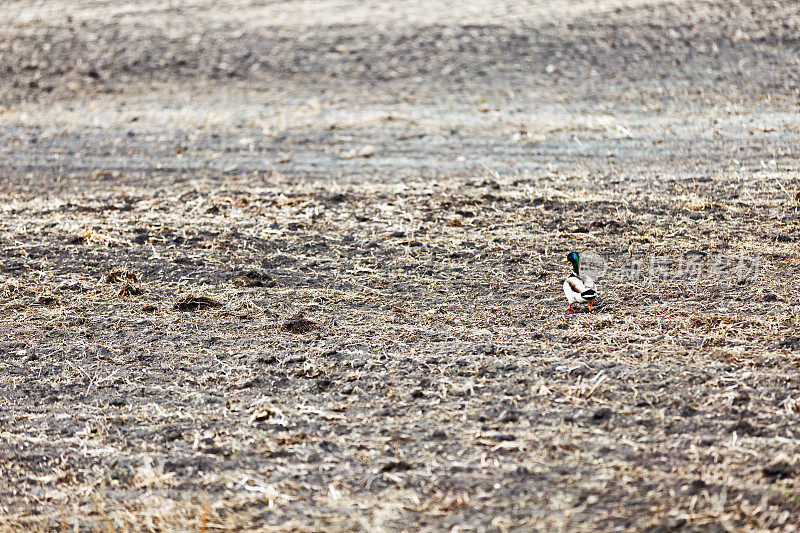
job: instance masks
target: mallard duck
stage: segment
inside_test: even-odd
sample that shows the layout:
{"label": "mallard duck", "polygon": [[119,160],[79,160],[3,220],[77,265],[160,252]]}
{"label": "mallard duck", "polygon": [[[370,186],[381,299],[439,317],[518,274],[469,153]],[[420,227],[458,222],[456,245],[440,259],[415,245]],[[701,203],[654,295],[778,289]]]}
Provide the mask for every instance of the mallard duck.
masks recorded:
{"label": "mallard duck", "polygon": [[572,311],[572,303],[589,303],[589,310],[591,311],[593,301],[597,295],[594,281],[587,275],[580,276],[580,258],[578,252],[570,252],[562,262],[571,262],[573,269],[573,273],[564,281],[563,286],[564,292],[568,300],[569,304],[567,311]]}

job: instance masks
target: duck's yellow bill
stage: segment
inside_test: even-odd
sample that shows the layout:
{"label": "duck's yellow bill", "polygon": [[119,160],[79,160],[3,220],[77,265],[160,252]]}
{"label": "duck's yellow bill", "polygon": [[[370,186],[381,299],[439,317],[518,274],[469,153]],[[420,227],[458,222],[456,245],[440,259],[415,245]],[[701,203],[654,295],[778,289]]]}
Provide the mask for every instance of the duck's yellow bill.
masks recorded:
{"label": "duck's yellow bill", "polygon": [[567,258],[565,258],[561,261],[563,262],[567,262]]}

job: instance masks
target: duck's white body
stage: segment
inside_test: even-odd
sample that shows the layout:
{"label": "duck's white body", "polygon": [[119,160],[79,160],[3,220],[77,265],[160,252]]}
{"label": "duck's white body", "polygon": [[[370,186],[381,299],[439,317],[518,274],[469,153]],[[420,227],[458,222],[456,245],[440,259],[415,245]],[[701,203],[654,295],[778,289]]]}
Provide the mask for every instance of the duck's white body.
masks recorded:
{"label": "duck's white body", "polygon": [[594,281],[588,276],[579,276],[573,273],[564,282],[563,289],[570,305],[573,303],[583,303],[590,302],[596,298],[597,294]]}
{"label": "duck's white body", "polygon": [[578,252],[570,252],[564,262],[572,263],[573,271],[566,279],[563,285],[563,289],[569,303],[567,311],[572,311],[572,303],[589,303],[589,312],[592,308],[593,300],[597,297],[597,293],[594,281],[588,276],[580,274],[580,258]]}

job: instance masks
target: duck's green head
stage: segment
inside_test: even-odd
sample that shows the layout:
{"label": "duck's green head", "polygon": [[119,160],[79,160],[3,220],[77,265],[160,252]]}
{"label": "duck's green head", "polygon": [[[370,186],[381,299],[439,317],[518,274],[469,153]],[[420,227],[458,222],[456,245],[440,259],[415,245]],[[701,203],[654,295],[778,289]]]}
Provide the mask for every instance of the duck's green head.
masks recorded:
{"label": "duck's green head", "polygon": [[570,252],[567,256],[564,262],[570,262],[576,275],[579,274],[579,270],[580,262],[579,254],[576,252]]}

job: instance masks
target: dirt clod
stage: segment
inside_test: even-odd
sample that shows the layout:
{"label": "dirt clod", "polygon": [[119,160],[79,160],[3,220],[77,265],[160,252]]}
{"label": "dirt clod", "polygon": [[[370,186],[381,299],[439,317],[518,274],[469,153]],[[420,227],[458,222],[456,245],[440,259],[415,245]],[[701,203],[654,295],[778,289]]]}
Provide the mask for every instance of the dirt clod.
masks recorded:
{"label": "dirt clod", "polygon": [[224,304],[216,299],[208,296],[193,294],[187,294],[178,298],[173,305],[173,309],[181,311],[194,311],[220,307]]}
{"label": "dirt clod", "polygon": [[777,479],[789,478],[795,475],[796,467],[787,461],[783,460],[769,464],[762,469],[764,476]]}
{"label": "dirt clod", "polygon": [[122,283],[126,282],[133,283],[138,283],[140,280],[140,274],[134,271],[122,268],[114,268],[106,273],[103,277],[103,281],[106,283]]}
{"label": "dirt clod", "polygon": [[614,414],[612,410],[607,408],[601,408],[594,411],[591,416],[592,420],[596,422],[603,421],[610,419]]}
{"label": "dirt clod", "polygon": [[137,283],[126,282],[121,285],[118,292],[118,296],[122,297],[126,297],[137,296],[143,294],[144,292],[143,288]]}
{"label": "dirt clod", "polygon": [[380,469],[381,472],[401,472],[410,470],[414,468],[412,464],[408,462],[403,460],[394,461],[384,464]]}
{"label": "dirt clod", "polygon": [[301,334],[322,328],[320,324],[307,318],[302,314],[298,314],[286,320],[281,325],[281,330],[292,333]]}
{"label": "dirt clod", "polygon": [[51,295],[42,295],[36,298],[36,304],[47,306],[51,306],[55,305],[59,303],[59,299],[55,296]]}
{"label": "dirt clod", "polygon": [[266,272],[258,270],[249,270],[233,278],[232,282],[237,286],[246,287],[272,287],[276,284],[272,277]]}

